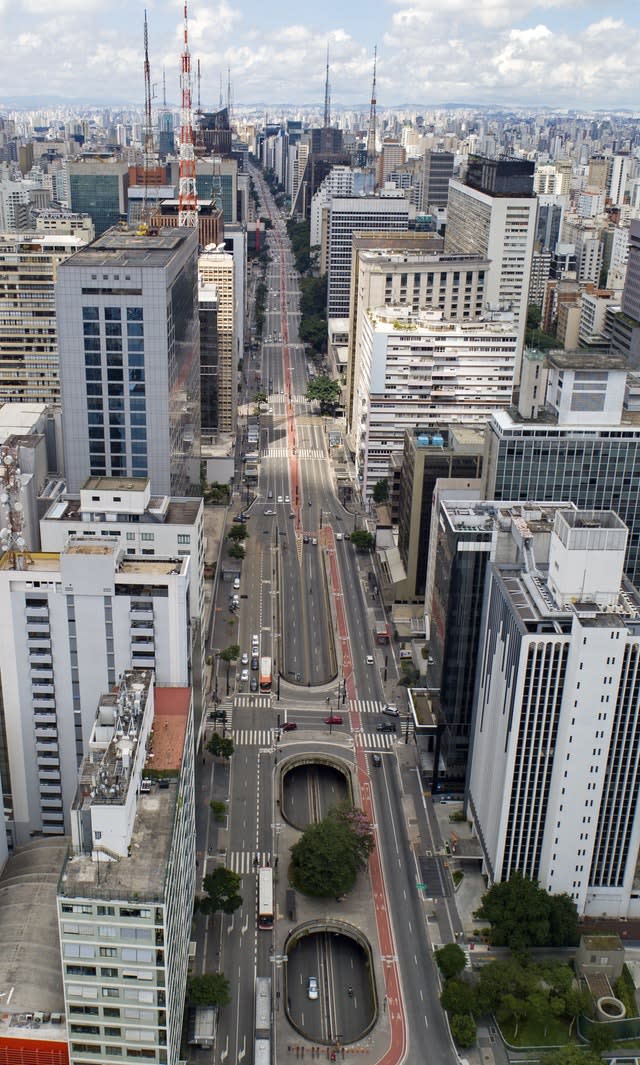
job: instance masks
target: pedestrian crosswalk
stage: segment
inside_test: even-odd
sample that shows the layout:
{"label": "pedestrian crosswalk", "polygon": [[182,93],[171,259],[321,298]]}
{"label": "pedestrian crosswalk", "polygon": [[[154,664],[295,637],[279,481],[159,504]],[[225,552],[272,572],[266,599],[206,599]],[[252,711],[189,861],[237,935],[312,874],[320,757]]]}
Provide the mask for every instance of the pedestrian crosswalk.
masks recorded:
{"label": "pedestrian crosswalk", "polygon": [[[322,449],[313,449],[297,448],[295,452],[298,458],[307,459],[326,459],[326,452]],[[291,449],[283,447],[268,447],[263,453],[263,457],[282,459],[287,458],[292,454]]]}
{"label": "pedestrian crosswalk", "polygon": [[243,708],[264,709],[271,709],[271,694],[241,694],[234,697],[233,704],[234,708],[239,709]]}
{"label": "pedestrian crosswalk", "polygon": [[[258,869],[262,866],[271,865],[271,852],[236,851],[232,851],[227,854],[226,863],[226,867],[240,875],[253,874],[257,876]],[[256,864],[255,858],[259,859]]]}
{"label": "pedestrian crosswalk", "polygon": [[[275,744],[277,728],[268,729],[241,729],[233,730],[231,734],[235,746],[249,746],[272,749]],[[396,737],[393,733],[373,733],[357,732],[352,735],[344,728],[334,727],[333,736],[341,738],[351,738],[356,746],[379,749],[392,747]],[[319,725],[310,726],[309,730],[300,730],[289,733],[281,733],[280,744],[285,746],[289,741],[304,742],[305,731],[327,730],[327,726]]]}
{"label": "pedestrian crosswalk", "polygon": [[385,704],[376,700],[352,700],[350,703],[350,709],[354,712],[361,714],[373,713],[380,714]]}

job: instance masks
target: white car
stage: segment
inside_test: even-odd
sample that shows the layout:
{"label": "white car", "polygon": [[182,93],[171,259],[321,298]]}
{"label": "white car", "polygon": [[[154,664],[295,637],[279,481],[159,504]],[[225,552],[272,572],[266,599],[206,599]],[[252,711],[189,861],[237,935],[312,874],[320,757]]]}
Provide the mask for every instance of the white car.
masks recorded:
{"label": "white car", "polygon": [[284,500],[285,503],[289,504],[290,502],[290,497],[287,495],[285,495]]}
{"label": "white car", "polygon": [[343,535],[341,532],[337,532],[335,537],[336,539],[336,541],[342,541],[343,539]]}
{"label": "white car", "polygon": [[277,498],[277,502],[280,504],[283,503],[283,496],[279,495]]}
{"label": "white car", "polygon": [[389,716],[399,716],[399,711],[398,707],[394,704],[388,704],[383,707],[382,713]]}
{"label": "white car", "polygon": [[370,654],[366,656],[366,664],[369,665],[373,665],[374,663],[374,659],[373,655]]}
{"label": "white car", "polygon": [[307,981],[307,995],[310,1000],[318,1000],[318,982],[316,977],[310,976]]}
{"label": "white car", "polygon": [[249,671],[247,668],[243,668],[241,672],[240,679],[241,683],[244,682],[248,682],[249,678]]}
{"label": "white car", "polygon": [[246,651],[242,653],[241,659],[241,663],[244,667],[244,665],[248,665],[249,661],[249,657],[248,652],[246,652]]}
{"label": "white car", "polygon": [[271,516],[275,515],[276,511],[275,510],[271,508],[267,508],[266,510],[265,508],[264,515],[267,516]]}

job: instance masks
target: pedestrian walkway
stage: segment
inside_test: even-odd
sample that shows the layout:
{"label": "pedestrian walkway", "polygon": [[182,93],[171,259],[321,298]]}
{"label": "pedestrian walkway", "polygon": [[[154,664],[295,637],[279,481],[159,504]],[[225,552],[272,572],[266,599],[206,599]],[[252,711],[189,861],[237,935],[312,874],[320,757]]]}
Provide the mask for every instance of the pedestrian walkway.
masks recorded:
{"label": "pedestrian walkway", "polygon": [[274,743],[276,728],[275,727],[268,729],[240,729],[233,732],[233,738],[234,746],[252,746],[272,748]]}
{"label": "pedestrian walkway", "polygon": [[350,703],[350,710],[359,714],[376,713],[381,713],[385,704],[375,700],[352,700]]}
{"label": "pedestrian walkway", "polygon": [[396,738],[395,734],[378,732],[371,733],[361,732],[354,732],[353,737],[355,746],[359,747],[375,749],[388,749],[393,747]]}
{"label": "pedestrian walkway", "polygon": [[[313,449],[297,448],[297,456],[302,459],[322,459],[326,458],[326,452],[321,449]],[[291,452],[287,448],[268,447],[263,453],[263,457],[268,458],[287,458]]]}
{"label": "pedestrian walkway", "polygon": [[[241,875],[253,874],[257,876],[259,867],[271,864],[271,852],[240,851],[242,852],[232,851],[227,853],[226,866],[234,872]],[[254,862],[257,854],[258,862]]]}

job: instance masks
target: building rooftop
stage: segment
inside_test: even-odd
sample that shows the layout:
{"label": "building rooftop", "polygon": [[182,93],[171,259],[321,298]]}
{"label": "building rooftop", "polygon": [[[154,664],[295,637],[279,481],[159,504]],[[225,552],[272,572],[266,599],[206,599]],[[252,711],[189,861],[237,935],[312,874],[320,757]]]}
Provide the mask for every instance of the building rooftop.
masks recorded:
{"label": "building rooftop", "polygon": [[137,227],[128,227],[123,225],[110,228],[92,243],[81,249],[64,263],[64,268],[112,268],[117,269],[150,267],[161,268],[168,266],[176,254],[180,251],[187,240],[192,239],[190,230],[183,227],[165,227],[145,232],[139,232]]}
{"label": "building rooftop", "polygon": [[83,490],[102,491],[110,492],[119,491],[144,491],[148,483],[148,478],[143,477],[90,476],[83,485]]}
{"label": "building rooftop", "polygon": [[[56,906],[56,888],[69,843],[67,838],[33,840],[10,857],[0,877],[0,1009],[0,1036],[10,1028],[18,1027],[21,1035],[30,1033],[32,1029],[19,1016],[31,1013],[64,1014],[64,1001]],[[32,1033],[38,1035],[37,1027]]]}
{"label": "building rooftop", "polygon": [[[163,556],[149,557],[123,556],[115,560],[115,573],[147,575],[162,574],[170,574],[183,572],[189,561],[187,555],[175,558]],[[6,551],[0,558],[0,570],[24,571],[26,575],[33,572],[60,572],[60,562],[61,556],[59,552],[18,552]],[[74,538],[69,540],[64,554],[104,556],[111,554],[117,555],[122,550],[116,539],[88,540]]]}
{"label": "building rooftop", "polygon": [[546,356],[549,367],[564,370],[615,370],[625,372],[628,367],[626,359],[620,354],[603,351],[549,351]]}
{"label": "building rooftop", "polygon": [[59,894],[68,898],[91,898],[151,901],[162,901],[168,858],[174,825],[179,771],[182,763],[191,703],[191,689],[183,687],[155,688],[155,709],[153,721],[153,738],[146,765],[147,771],[155,774],[148,791],[140,791],[137,797],[136,813],[128,856],[112,861],[95,861],[86,854],[69,854],[60,878]]}

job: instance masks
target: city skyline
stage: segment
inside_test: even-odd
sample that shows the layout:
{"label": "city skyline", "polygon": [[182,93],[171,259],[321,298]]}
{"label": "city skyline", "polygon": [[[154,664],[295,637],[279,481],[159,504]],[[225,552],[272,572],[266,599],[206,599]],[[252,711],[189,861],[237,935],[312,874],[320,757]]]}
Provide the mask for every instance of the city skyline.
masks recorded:
{"label": "city skyline", "polygon": [[[342,6],[332,0],[301,19],[299,11],[279,1],[265,6],[246,0],[233,6],[223,0],[213,6],[189,0],[189,37],[194,66],[200,59],[202,107],[211,108],[226,100],[229,78],[233,106],[323,105],[328,45],[331,95],[334,107],[366,107],[371,94],[374,47],[377,51],[377,107],[436,106],[452,102],[509,107],[541,106],[587,110],[635,108],[640,88],[640,18],[629,0],[603,6],[590,0],[540,0],[518,4],[511,0],[478,0],[472,11],[463,0],[442,0],[436,7],[425,0],[379,0],[366,6]],[[5,57],[0,82],[0,109],[17,105],[21,97],[91,103],[140,104],[143,99],[143,2],[127,5],[118,0],[107,9],[96,0],[58,0],[54,16],[45,0],[24,0],[19,6],[0,0],[0,39]],[[148,5],[150,59],[157,107],[162,103],[163,67],[166,73],[167,103],[177,107],[183,0],[150,0]]]}

